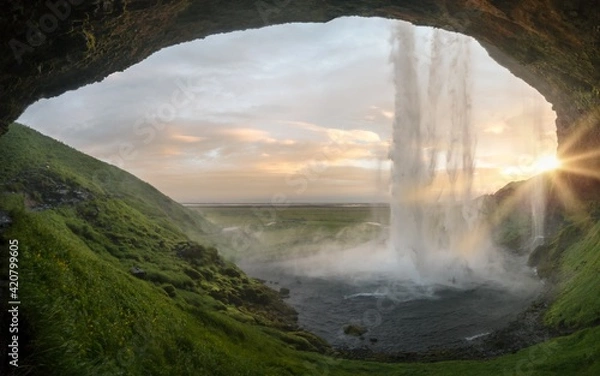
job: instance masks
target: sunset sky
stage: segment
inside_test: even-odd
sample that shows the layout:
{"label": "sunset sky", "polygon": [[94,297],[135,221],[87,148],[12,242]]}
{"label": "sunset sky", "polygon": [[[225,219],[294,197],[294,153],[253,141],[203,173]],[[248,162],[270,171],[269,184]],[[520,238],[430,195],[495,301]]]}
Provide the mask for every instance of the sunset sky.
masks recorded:
{"label": "sunset sky", "polygon": [[[167,48],[123,72],[114,73],[101,82],[33,105],[17,120],[82,151],[125,169],[181,202],[267,202],[286,199],[295,202],[370,202],[387,200],[390,163],[388,158],[394,113],[390,35],[395,21],[373,18],[340,18],[326,24],[291,24],[217,35]],[[477,138],[475,190],[479,193],[492,192],[512,180],[524,178],[533,174],[537,161],[554,153],[556,146],[554,115],[549,104],[532,88],[495,63],[477,43],[473,41],[473,117]],[[431,28],[417,28],[420,68],[426,68]],[[534,132],[537,123],[542,129],[542,142],[536,146],[531,139],[540,137]]]}

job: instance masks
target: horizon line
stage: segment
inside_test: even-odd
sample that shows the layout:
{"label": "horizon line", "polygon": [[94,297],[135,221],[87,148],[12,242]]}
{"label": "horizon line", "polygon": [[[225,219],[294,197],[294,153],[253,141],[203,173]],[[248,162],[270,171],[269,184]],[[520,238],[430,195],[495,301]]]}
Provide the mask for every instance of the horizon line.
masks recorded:
{"label": "horizon line", "polygon": [[295,202],[283,203],[261,202],[177,202],[183,205],[260,205],[279,206],[302,205],[389,205],[389,202],[385,202],[380,202]]}

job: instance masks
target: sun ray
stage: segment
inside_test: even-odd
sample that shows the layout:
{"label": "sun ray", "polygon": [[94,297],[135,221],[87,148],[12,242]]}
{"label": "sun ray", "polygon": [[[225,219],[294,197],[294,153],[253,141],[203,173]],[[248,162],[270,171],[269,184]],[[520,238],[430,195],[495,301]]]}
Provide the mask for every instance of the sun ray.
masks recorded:
{"label": "sun ray", "polygon": [[460,246],[459,248],[462,254],[467,257],[478,250],[486,248],[486,243],[490,241],[490,237],[494,228],[498,226],[526,200],[530,199],[534,185],[533,179],[540,177],[536,177],[523,182],[519,185],[501,201],[499,206],[493,208],[490,214],[488,223],[478,223],[477,228],[464,234],[459,241]]}
{"label": "sun ray", "polygon": [[572,165],[562,171],[584,177],[591,178],[598,180],[600,180],[600,171],[597,171],[590,168],[586,168],[585,166],[582,166]]}
{"label": "sun ray", "polygon": [[579,219],[588,217],[584,203],[571,188],[572,184],[569,179],[569,175],[564,173],[552,175],[550,190],[550,196],[555,197],[568,214]]}
{"label": "sun ray", "polygon": [[493,212],[491,218],[490,222],[494,225],[501,223],[504,219],[508,217],[510,213],[514,211],[521,202],[529,196],[531,191],[533,187],[531,180],[526,181],[520,186],[516,188],[514,193],[510,195],[507,199],[503,200],[499,207]]}
{"label": "sun ray", "polygon": [[589,112],[568,127],[574,130],[564,139],[559,142],[559,154],[561,159],[571,157],[571,155],[576,155],[575,151],[579,150],[579,146],[592,130],[596,129],[596,125],[600,116],[600,108]]}
{"label": "sun ray", "polygon": [[573,155],[566,157],[561,157],[561,161],[564,165],[568,165],[587,160],[591,160],[593,159],[600,158],[600,150],[590,150],[585,152]]}

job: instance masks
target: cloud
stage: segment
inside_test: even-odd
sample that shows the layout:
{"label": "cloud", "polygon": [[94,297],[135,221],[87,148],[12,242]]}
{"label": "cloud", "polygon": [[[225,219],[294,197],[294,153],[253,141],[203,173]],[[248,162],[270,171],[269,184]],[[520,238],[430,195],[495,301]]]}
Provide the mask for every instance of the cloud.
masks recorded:
{"label": "cloud", "polygon": [[[394,115],[394,91],[389,60],[391,20],[352,17],[337,19],[325,24],[290,24],[217,35],[164,49],[122,72],[115,72],[101,82],[33,105],[18,120],[85,152],[119,165],[148,181],[176,199],[197,201],[266,199],[265,192],[291,190],[297,200],[360,200],[384,195],[378,182],[389,166],[385,160],[389,152]],[[530,153],[533,139],[544,134],[543,151],[555,148],[554,114],[538,93],[495,64],[478,44],[473,44],[473,119],[477,141],[477,162],[486,178],[478,183],[488,188],[504,178],[501,168],[518,163],[516,156]],[[419,27],[419,61],[428,55],[428,30]],[[290,176],[309,181],[305,196],[295,193],[299,187],[286,184]],[[441,133],[448,128],[447,104],[441,103],[439,110],[444,120],[437,126]],[[118,159],[124,144],[134,149],[134,157]],[[175,109],[167,121],[157,121],[166,105]],[[536,127],[541,129],[537,134],[530,133]]]}
{"label": "cloud", "polygon": [[185,143],[196,143],[201,141],[206,140],[206,137],[200,137],[187,135],[179,134],[175,134],[170,136],[172,140],[179,141]]}
{"label": "cloud", "polygon": [[216,132],[221,134],[225,137],[238,142],[249,143],[271,143],[276,141],[272,138],[271,139],[269,132],[262,130],[250,128],[235,128],[231,129],[227,129]]}
{"label": "cloud", "polygon": [[[379,190],[374,181],[376,177],[372,169],[339,166],[320,170],[291,173],[276,173],[266,174],[262,171],[247,170],[242,167],[207,171],[189,171],[185,174],[181,174],[177,171],[171,171],[163,169],[152,171],[145,169],[138,172],[145,181],[156,181],[159,189],[163,190],[167,187],[172,191],[172,195],[182,202],[270,202],[273,197],[282,196],[294,202],[316,202],[324,198],[340,201],[340,192],[346,196],[344,201],[359,202],[377,201],[386,195],[387,188]],[[242,190],[244,194],[240,196]]]}

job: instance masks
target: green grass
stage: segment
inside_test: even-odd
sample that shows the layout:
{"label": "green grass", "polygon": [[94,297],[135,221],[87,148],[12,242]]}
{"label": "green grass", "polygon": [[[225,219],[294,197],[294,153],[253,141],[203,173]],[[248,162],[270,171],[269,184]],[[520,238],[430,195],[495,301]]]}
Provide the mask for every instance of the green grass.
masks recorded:
{"label": "green grass", "polygon": [[339,207],[333,206],[297,206],[277,207],[265,205],[258,206],[190,207],[212,222],[224,228],[239,227],[237,231],[226,233],[231,241],[223,246],[223,254],[232,260],[253,259],[265,259],[270,261],[295,255],[308,255],[320,251],[326,246],[328,250],[343,249],[355,246],[383,235],[383,227],[373,226],[365,222],[378,222],[385,226],[389,224],[389,209],[384,206]]}
{"label": "green grass", "polygon": [[[258,375],[340,375],[600,375],[600,327],[592,326],[598,317],[598,251],[600,225],[595,225],[580,242],[560,243],[566,247],[556,255],[561,288],[547,318],[550,325],[571,325],[580,331],[492,360],[394,364],[345,360],[301,350],[314,350],[321,345],[306,333],[276,329],[281,326],[269,312],[283,308],[270,290],[247,277],[233,265],[218,257],[214,248],[190,244],[190,233],[197,240],[207,239],[214,226],[201,216],[182,207],[131,175],[86,156],[21,126],[13,125],[8,133],[0,139],[0,210],[8,212],[14,223],[0,235],[5,246],[8,239],[19,239],[21,359],[20,375]],[[46,200],[62,186],[88,192],[86,199],[73,203],[58,203],[41,210],[30,210]],[[350,218],[347,212],[330,212],[335,232],[347,225],[343,222],[363,220],[360,215]],[[301,216],[310,223],[328,222],[326,212],[297,212],[284,219]],[[267,307],[245,300],[240,308],[227,300],[241,299],[250,292],[258,299],[267,298]],[[128,269],[135,264],[148,272],[145,280],[132,276]],[[112,179],[97,179],[109,175]]]}
{"label": "green grass", "polygon": [[563,252],[559,262],[559,292],[556,300],[545,318],[550,325],[572,328],[580,328],[600,324],[600,223],[596,223],[586,230],[576,232],[582,235]]}
{"label": "green grass", "polygon": [[[270,360],[271,356],[286,352],[285,347],[270,338],[255,326],[243,326],[228,318],[206,309],[199,309],[189,312],[152,285],[134,278],[105,261],[88,248],[76,237],[70,236],[61,216],[51,212],[30,214],[22,212],[6,236],[21,239],[21,280],[25,282],[20,292],[23,302],[21,307],[35,337],[35,351],[22,363],[34,366],[35,374],[54,375],[195,375],[199,374],[222,375],[281,375],[285,367]],[[268,368],[276,366],[278,372],[273,372]]]}

